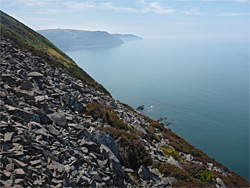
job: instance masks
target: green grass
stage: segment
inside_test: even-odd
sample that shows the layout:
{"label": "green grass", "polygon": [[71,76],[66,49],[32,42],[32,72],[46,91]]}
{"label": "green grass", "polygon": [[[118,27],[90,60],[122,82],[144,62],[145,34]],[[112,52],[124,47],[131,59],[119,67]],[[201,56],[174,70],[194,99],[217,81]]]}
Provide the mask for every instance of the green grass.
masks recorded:
{"label": "green grass", "polygon": [[204,170],[201,172],[200,179],[201,180],[207,182],[211,182],[214,177],[214,175],[212,174],[213,173],[208,170]]}
{"label": "green grass", "polygon": [[175,159],[179,161],[181,161],[181,157],[179,156],[178,152],[174,151],[172,148],[165,146],[166,147],[162,147],[162,151],[163,151],[165,157],[167,157],[167,158],[171,156]]}
{"label": "green grass", "polygon": [[160,141],[160,139],[156,134],[152,134],[152,139],[158,141]]}
{"label": "green grass", "polygon": [[31,29],[20,22],[1,11],[0,12],[0,26],[1,36],[6,38],[14,42],[21,47],[25,48],[29,51],[34,55],[41,57],[44,61],[50,64],[54,65],[59,68],[66,69],[71,76],[77,79],[80,79],[83,83],[92,87],[97,90],[101,91],[110,96],[111,96],[109,92],[101,85],[92,78],[83,70],[69,57],[65,53],[60,50],[48,40],[36,32]]}

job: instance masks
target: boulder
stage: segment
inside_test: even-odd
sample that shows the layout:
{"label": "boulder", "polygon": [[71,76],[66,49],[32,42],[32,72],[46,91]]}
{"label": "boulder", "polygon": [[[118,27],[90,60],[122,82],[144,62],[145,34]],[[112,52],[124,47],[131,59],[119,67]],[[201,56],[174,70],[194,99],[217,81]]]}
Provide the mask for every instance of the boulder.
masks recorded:
{"label": "boulder", "polygon": [[176,160],[171,156],[170,156],[167,161],[167,163],[168,163],[175,166],[180,167],[180,165],[178,161]]}
{"label": "boulder", "polygon": [[177,179],[173,177],[167,177],[165,178],[166,177],[162,178],[162,184],[168,185],[172,185],[173,183],[177,181]]}
{"label": "boulder", "polygon": [[147,134],[148,133],[144,130],[146,129],[144,129],[140,126],[140,122],[138,121],[134,121],[131,125],[134,129],[143,133],[143,134]]}
{"label": "boulder", "polygon": [[225,184],[224,183],[220,178],[216,178],[216,187],[219,188],[226,188]]}
{"label": "boulder", "polygon": [[25,90],[29,90],[33,88],[33,86],[31,82],[32,81],[27,80],[23,82],[20,88],[20,89]]}
{"label": "boulder", "polygon": [[52,125],[48,125],[49,132],[54,135],[57,136],[61,135],[60,134],[60,132]]}
{"label": "boulder", "polygon": [[119,156],[119,151],[117,147],[113,138],[106,134],[100,131],[95,129],[92,126],[90,129],[90,132],[93,137],[94,141],[100,144],[102,144],[108,147],[118,159]]}
{"label": "boulder", "polygon": [[4,142],[12,141],[11,140],[14,134],[13,132],[6,132],[4,135]]}
{"label": "boulder", "polygon": [[141,165],[138,171],[138,175],[143,179],[146,180],[150,178],[150,174],[147,169],[144,165]]}
{"label": "boulder", "polygon": [[193,156],[191,154],[187,154],[185,157],[186,161],[191,162],[193,160]]}
{"label": "boulder", "polygon": [[144,109],[144,105],[142,105],[138,107],[137,106],[136,110],[141,111],[145,110]]}
{"label": "boulder", "polygon": [[40,78],[44,76],[44,75],[38,72],[31,72],[26,75],[29,77]]}
{"label": "boulder", "polygon": [[121,165],[119,160],[118,159],[108,147],[102,144],[101,143],[100,150],[101,154],[102,154],[109,159],[110,166],[111,168],[115,173],[117,175],[121,177],[124,177],[124,172]]}
{"label": "boulder", "polygon": [[58,125],[64,127],[66,127],[67,123],[67,121],[64,113],[60,113],[56,112],[55,113],[49,114],[48,117],[54,122]]}
{"label": "boulder", "polygon": [[39,123],[40,119],[41,118],[37,117],[37,115],[31,112],[17,108],[9,105],[5,105],[6,108],[8,109],[9,113],[13,115],[19,119],[26,121],[35,121]]}

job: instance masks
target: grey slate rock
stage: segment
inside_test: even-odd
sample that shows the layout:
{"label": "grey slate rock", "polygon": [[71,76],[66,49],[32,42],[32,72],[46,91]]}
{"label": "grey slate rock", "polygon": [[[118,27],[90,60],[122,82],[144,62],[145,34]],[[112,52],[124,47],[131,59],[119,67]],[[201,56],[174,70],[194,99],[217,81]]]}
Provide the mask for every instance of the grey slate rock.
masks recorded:
{"label": "grey slate rock", "polygon": [[106,146],[102,144],[101,143],[100,149],[101,153],[105,155],[109,160],[110,165],[113,170],[118,176],[123,177],[124,177],[124,172],[120,163],[120,162],[110,149]]}
{"label": "grey slate rock", "polygon": [[89,128],[91,129],[90,132],[92,134],[94,141],[100,144],[102,144],[108,147],[118,159],[119,155],[119,151],[117,147],[113,138],[106,134],[100,131],[93,128]]}
{"label": "grey slate rock", "polygon": [[13,132],[6,132],[4,135],[4,142],[12,141],[11,140],[14,134]]}
{"label": "grey slate rock", "polygon": [[24,81],[20,88],[20,89],[25,90],[29,90],[33,88],[33,86],[31,82],[32,81],[27,80],[25,81]]}
{"label": "grey slate rock", "polygon": [[65,117],[64,113],[60,113],[57,112],[50,114],[47,116],[54,122],[60,126],[65,127],[66,127],[67,123],[66,117]]}
{"label": "grey slate rock", "polygon": [[63,165],[55,161],[52,161],[52,163],[56,168],[58,172],[63,172],[65,170]]}
{"label": "grey slate rock", "polygon": [[60,133],[54,126],[50,125],[48,125],[49,132],[56,136],[59,136],[60,134]]}
{"label": "grey slate rock", "polygon": [[43,77],[43,74],[42,74],[38,72],[31,72],[27,74],[27,76],[32,77],[39,78]]}
{"label": "grey slate rock", "polygon": [[150,174],[147,169],[144,165],[141,165],[138,171],[138,174],[141,178],[145,180],[149,179],[150,175]]}

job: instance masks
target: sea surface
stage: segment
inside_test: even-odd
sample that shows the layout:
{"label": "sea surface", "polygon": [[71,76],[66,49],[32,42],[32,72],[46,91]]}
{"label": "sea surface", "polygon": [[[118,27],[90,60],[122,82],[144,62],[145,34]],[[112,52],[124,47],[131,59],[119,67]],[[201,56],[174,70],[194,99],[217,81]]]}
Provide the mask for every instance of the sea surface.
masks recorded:
{"label": "sea surface", "polygon": [[167,121],[171,122],[169,128],[193,145],[249,181],[249,52],[248,41],[244,42],[229,42],[207,41],[202,42],[180,41],[157,41],[144,39],[146,40],[139,41],[128,42],[120,46],[109,48],[87,49],[76,51],[70,51],[66,52],[75,62],[108,90],[114,98],[130,105],[135,108],[144,103],[145,109],[143,113],[154,119],[161,117],[167,117]]}

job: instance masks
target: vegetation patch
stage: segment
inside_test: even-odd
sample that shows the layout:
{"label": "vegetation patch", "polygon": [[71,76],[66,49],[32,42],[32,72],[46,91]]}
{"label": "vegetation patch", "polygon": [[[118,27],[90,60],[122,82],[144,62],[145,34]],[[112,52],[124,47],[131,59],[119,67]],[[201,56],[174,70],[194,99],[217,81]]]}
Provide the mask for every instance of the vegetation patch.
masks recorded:
{"label": "vegetation patch", "polygon": [[196,188],[201,187],[212,187],[212,185],[201,181],[197,179],[191,177],[185,180],[178,180],[178,181],[173,183],[172,186],[172,187],[185,188],[189,188],[193,187],[191,188],[198,187]]}
{"label": "vegetation patch", "polygon": [[150,155],[151,154],[148,154],[144,146],[140,140],[138,139],[130,139],[125,135],[121,135],[116,141],[117,146],[119,149],[121,156],[123,166],[124,165],[133,169],[137,169],[143,164],[146,166],[148,166],[152,164],[152,159]]}
{"label": "vegetation patch", "polygon": [[88,115],[90,115],[96,120],[99,118],[101,118],[103,122],[107,123],[108,124],[113,127],[116,127],[120,129],[127,130],[132,130],[131,126],[129,126],[126,124],[121,120],[119,118],[113,110],[113,109],[109,107],[104,105],[104,104],[91,103],[87,105],[88,113]]}
{"label": "vegetation patch", "polygon": [[200,175],[200,180],[207,182],[212,182],[212,180],[214,177],[214,176],[211,171],[207,170],[203,170]]}
{"label": "vegetation patch", "polygon": [[117,128],[110,127],[107,127],[103,128],[97,128],[100,130],[106,133],[112,137],[116,140],[116,144],[119,150],[121,159],[121,163],[125,166],[134,169],[138,169],[143,163],[146,167],[152,164],[152,160],[151,155],[147,153],[146,149],[143,144],[137,136],[128,132],[124,130],[121,130]]}
{"label": "vegetation patch", "polygon": [[151,141],[152,140],[160,141],[160,139],[154,132],[151,137]]}
{"label": "vegetation patch", "polygon": [[181,180],[185,180],[185,179],[189,178],[188,172],[187,174],[184,170],[183,170],[173,165],[167,163],[155,162],[154,164],[153,162],[152,168],[156,168],[166,177],[171,176],[169,177],[174,177]]}
{"label": "vegetation patch", "polygon": [[119,118],[116,114],[112,109],[112,108],[106,106],[103,104],[91,103],[87,105],[88,112],[86,114],[92,116],[94,120],[101,118],[103,122],[104,122],[110,125],[112,127],[99,127],[98,129],[106,133],[112,137],[116,140],[116,144],[119,150],[122,164],[127,167],[135,169],[138,169],[143,163],[146,167],[152,164],[152,159],[150,154],[148,154],[145,147],[139,138],[135,133],[134,129],[130,126],[126,124],[121,120]]}
{"label": "vegetation patch", "polygon": [[104,132],[115,139],[117,139],[122,135],[124,135],[130,139],[138,139],[138,136],[134,134],[132,134],[127,131],[119,129],[112,127],[98,127],[100,128],[96,128]]}
{"label": "vegetation patch", "polygon": [[198,164],[191,163],[187,163],[182,166],[184,170],[190,174],[190,176],[194,177],[199,179],[199,177],[202,171],[206,169],[205,166]]}
{"label": "vegetation patch", "polygon": [[179,152],[174,151],[172,148],[165,146],[166,147],[162,147],[162,151],[163,151],[165,157],[167,157],[167,158],[171,156],[175,159],[179,161],[181,161],[182,160],[178,153]]}
{"label": "vegetation patch", "polygon": [[173,183],[173,187],[211,187],[211,184],[206,183],[201,181],[201,180],[191,177],[187,172],[173,165],[169,164],[161,163],[162,162],[157,162],[152,165],[153,168],[157,168],[165,177],[175,177],[178,181]]}

